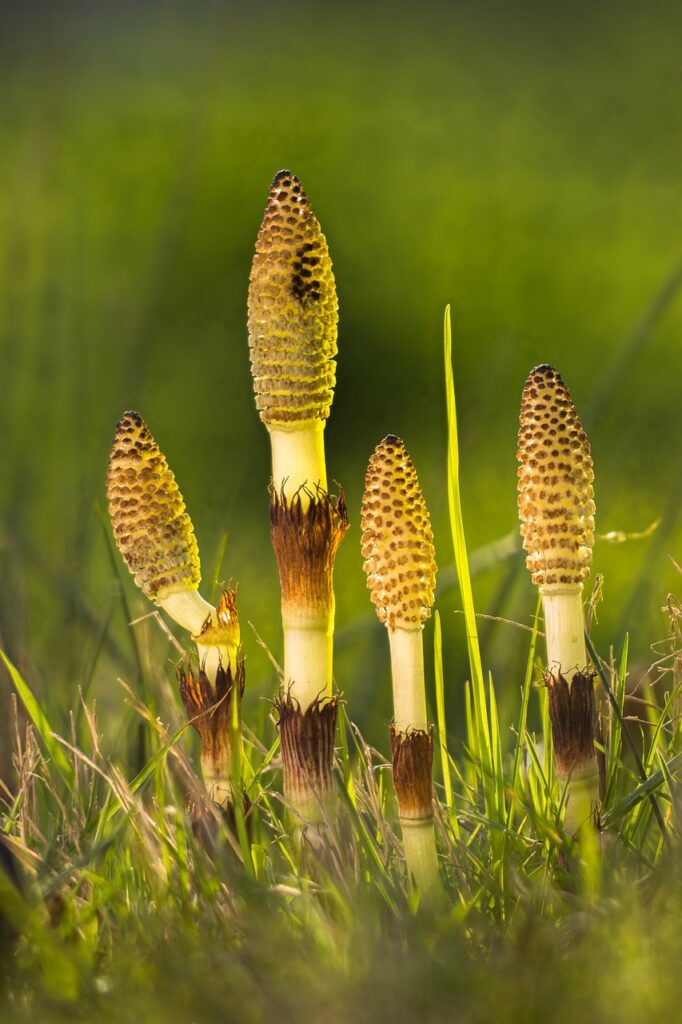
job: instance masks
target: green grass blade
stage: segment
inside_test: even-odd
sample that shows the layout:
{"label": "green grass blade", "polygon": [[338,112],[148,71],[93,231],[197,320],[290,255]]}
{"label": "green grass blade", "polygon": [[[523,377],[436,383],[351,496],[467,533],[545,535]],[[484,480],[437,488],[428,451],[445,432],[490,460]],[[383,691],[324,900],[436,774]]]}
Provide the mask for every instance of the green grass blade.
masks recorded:
{"label": "green grass blade", "polygon": [[653,773],[642,783],[631,792],[623,801],[603,815],[602,824],[607,827],[612,825],[645,799],[650,797],[667,779],[672,777],[682,766],[682,753],[678,753],[667,763],[665,771],[659,770]]}
{"label": "green grass blade", "polygon": [[434,666],[437,713],[437,723],[445,799],[446,805],[450,811],[453,806],[453,792],[449,764],[445,710],[443,665],[442,656],[442,633],[440,616],[437,610],[434,617]]}
{"label": "green grass blade", "polygon": [[[590,636],[586,632],[585,637],[588,654],[595,667],[615,714],[621,717],[621,729],[622,727],[622,718],[617,702],[607,678],[602,663],[593,646]],[[627,739],[641,779],[645,786],[648,781],[647,773],[641,757],[628,730],[624,729],[623,736]],[[666,842],[669,842],[668,832],[653,790],[648,790],[648,796],[652,811],[657,821],[661,834]]]}
{"label": "green grass blade", "polygon": [[494,787],[493,758],[484,679],[463,520],[459,476],[459,448],[454,380],[452,368],[452,341],[450,307],[445,310],[444,331],[444,352],[448,439],[447,476],[449,509],[455,560],[463,608],[472,684],[472,703],[475,728],[478,735],[477,751],[480,761],[488,817],[494,818],[496,813]]}
{"label": "green grass blade", "polygon": [[0,655],[7,669],[16,690],[24,706],[43,742],[50,757],[67,784],[72,788],[74,781],[74,769],[57,740],[48,719],[41,706],[19,672],[7,656],[4,651],[0,649]]}
{"label": "green grass blade", "polygon": [[604,805],[608,807],[615,799],[617,783],[623,777],[619,767],[621,763],[620,753],[622,738],[622,718],[624,711],[625,690],[626,684],[629,646],[629,634],[625,635],[618,675],[618,686],[616,696],[616,701],[621,715],[615,714],[611,708],[612,718],[609,752],[609,776]]}
{"label": "green grass blade", "polygon": [[[534,665],[538,631],[538,622],[541,606],[541,597],[538,595],[533,624],[533,630],[529,650],[523,687],[521,708],[517,730],[517,742],[515,751],[510,786],[512,793],[516,791],[518,784],[523,750]],[[507,827],[511,828],[514,810],[513,797],[510,802],[507,814]]]}

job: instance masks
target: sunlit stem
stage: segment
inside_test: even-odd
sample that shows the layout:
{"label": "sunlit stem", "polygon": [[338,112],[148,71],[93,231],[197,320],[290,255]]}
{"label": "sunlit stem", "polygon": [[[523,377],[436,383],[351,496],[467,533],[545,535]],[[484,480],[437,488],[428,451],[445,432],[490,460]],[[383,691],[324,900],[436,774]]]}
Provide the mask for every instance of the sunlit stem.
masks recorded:
{"label": "sunlit stem", "polygon": [[325,615],[307,615],[305,609],[283,608],[282,615],[284,638],[284,681],[291,696],[297,701],[304,712],[316,699],[332,696],[334,609],[332,598],[332,606]]}
{"label": "sunlit stem", "polygon": [[203,781],[209,798],[223,807],[227,807],[232,801],[234,787],[232,779],[231,766],[227,756],[225,765],[217,770],[213,758],[202,755],[200,760]]}
{"label": "sunlit stem", "polygon": [[423,634],[421,629],[409,630],[398,628],[388,628],[390,646],[395,730],[399,732],[406,732],[410,730],[428,730],[426,706],[423,643]]}
{"label": "sunlit stem", "polygon": [[[548,670],[558,679],[560,674],[570,684],[576,673],[585,671],[588,665],[584,634],[584,617],[582,599],[582,586],[577,585],[566,589],[541,588],[544,615]],[[576,764],[569,774],[556,771],[560,784],[567,786],[564,828],[569,835],[578,835],[584,827],[591,825],[600,794],[600,782],[598,761],[596,755],[581,764]]]}
{"label": "sunlit stem", "polygon": [[[399,733],[418,731],[429,732],[426,705],[423,642],[423,633],[421,628],[410,630],[390,627],[388,631],[390,646],[395,730]],[[433,815],[419,819],[404,817],[401,813],[400,818],[406,862],[409,873],[421,897],[426,904],[435,902],[442,893],[437,854]]]}
{"label": "sunlit stem", "polygon": [[202,597],[197,589],[191,588],[184,588],[164,595],[157,599],[157,603],[174,621],[194,635],[200,632],[207,618],[213,616],[215,612],[213,606]]}
{"label": "sunlit stem", "polygon": [[568,785],[566,796],[566,804],[564,822],[564,828],[567,835],[579,837],[584,828],[592,828],[595,810],[600,798],[600,781],[597,761],[595,756],[586,766],[576,766],[568,778],[562,776],[558,773],[560,783]]}
{"label": "sunlit stem", "polygon": [[[283,489],[285,496],[289,499],[305,485],[313,490],[318,484],[323,490],[327,490],[327,481],[324,444],[324,431],[325,421],[321,419],[300,422],[291,428],[268,426],[271,443],[273,484],[278,493]],[[307,503],[304,494],[302,496],[303,508]]]}
{"label": "sunlit stem", "polygon": [[560,672],[568,683],[577,672],[582,672],[588,664],[584,636],[584,620],[582,600],[582,585],[560,590],[541,588],[544,615],[548,670],[556,675]]}
{"label": "sunlit stem", "polygon": [[440,879],[433,818],[422,821],[412,821],[401,818],[401,826],[405,856],[408,870],[421,897],[426,904],[432,904],[439,901],[443,891]]}
{"label": "sunlit stem", "polygon": [[[196,589],[185,588],[166,595],[158,599],[159,606],[179,625],[191,633],[194,638],[200,633],[207,619],[216,622],[216,609],[202,597]],[[229,665],[234,673],[236,669],[236,651],[230,651],[227,645],[220,644],[206,645],[196,642],[197,651],[200,665],[211,682],[215,683],[217,671],[220,666],[227,671]]]}

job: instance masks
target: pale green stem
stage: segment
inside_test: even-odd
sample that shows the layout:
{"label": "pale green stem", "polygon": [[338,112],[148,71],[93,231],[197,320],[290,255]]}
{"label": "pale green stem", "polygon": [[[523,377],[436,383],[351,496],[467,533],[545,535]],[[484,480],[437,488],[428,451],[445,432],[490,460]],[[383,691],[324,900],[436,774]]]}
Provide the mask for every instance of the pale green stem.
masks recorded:
{"label": "pale green stem", "polygon": [[[191,633],[194,639],[199,634],[208,617],[215,625],[216,621],[216,609],[200,595],[197,589],[186,588],[165,595],[157,599],[158,605],[176,622]],[[230,651],[227,645],[205,645],[195,641],[200,665],[211,682],[215,683],[218,668],[222,666],[225,670],[229,667],[236,671],[236,662],[230,656]]]}
{"label": "pale green stem", "polygon": [[333,648],[334,612],[333,606],[327,615],[306,615],[305,609],[282,609],[284,639],[284,680],[290,696],[297,700],[303,712],[317,699],[332,696]]}
{"label": "pale green stem", "polygon": [[[283,489],[286,498],[291,499],[304,485],[313,490],[317,485],[327,491],[327,481],[324,442],[324,420],[316,419],[297,424],[291,428],[279,427],[268,427],[271,443],[273,484],[278,493]],[[303,507],[307,504],[305,495],[301,495]]]}
{"label": "pale green stem", "polygon": [[207,618],[212,617],[215,613],[213,606],[202,597],[197,589],[185,587],[183,589],[165,593],[157,598],[157,603],[174,621],[194,635],[200,632]]}
{"label": "pale green stem", "polygon": [[[290,696],[297,701],[303,713],[315,700],[333,696],[333,655],[334,599],[332,595],[329,607],[324,609],[309,609],[299,604],[282,604],[282,619],[284,642],[284,683]],[[298,493],[303,511],[307,508],[317,486],[327,491],[327,481],[324,444],[324,419],[315,419],[287,426],[268,426],[271,443],[273,485],[278,495],[289,501]],[[334,794],[296,794],[289,792],[292,808],[300,820],[309,823],[307,836],[313,840],[317,834],[315,824],[326,818],[334,819],[336,802]]]}
{"label": "pale green stem", "polygon": [[549,671],[556,675],[560,672],[569,683],[576,672],[583,672],[588,663],[584,637],[584,619],[582,601],[582,586],[558,590],[553,588],[540,588],[543,605],[547,654],[547,666]]}
{"label": "pale green stem", "polygon": [[232,803],[233,795],[233,786],[230,766],[226,764],[224,771],[216,773],[212,759],[202,756],[201,763],[202,776],[205,788],[210,799],[223,807],[227,807]]}
{"label": "pale green stem", "polygon": [[[200,595],[197,589],[186,588],[165,595],[157,601],[160,607],[175,621],[195,638],[201,631],[208,618],[216,625],[216,609]],[[224,771],[217,773],[212,758],[201,756],[202,776],[208,797],[225,808],[232,802],[233,790],[230,764],[225,765]],[[195,640],[199,663],[211,683],[215,684],[219,667],[226,670],[229,666],[236,675],[236,651],[231,651],[227,645],[222,644],[204,645]]]}
{"label": "pale green stem", "polygon": [[[423,638],[422,628],[407,630],[399,628],[389,628],[394,712],[394,725],[396,732],[403,733],[418,730],[427,732],[429,728],[426,707]],[[417,820],[400,817],[406,862],[411,877],[425,903],[435,903],[442,892],[438,863],[433,817]]]}
{"label": "pale green stem", "polygon": [[568,779],[559,775],[559,780],[562,785],[567,785],[564,828],[567,835],[574,836],[578,835],[586,825],[591,827],[593,822],[595,809],[599,802],[600,796],[600,784],[599,773],[595,757],[588,770],[582,770],[577,766]]}
{"label": "pale green stem", "polygon": [[414,630],[407,630],[399,628],[389,628],[388,632],[390,645],[395,729],[398,733],[413,730],[428,730],[426,706],[423,643],[423,634],[421,628]]}
{"label": "pale green stem", "polygon": [[[544,615],[548,670],[557,678],[560,672],[569,684],[576,673],[584,671],[588,664],[584,634],[584,617],[582,599],[582,585],[563,589],[541,588]],[[577,835],[583,826],[590,823],[600,796],[600,784],[598,763],[595,756],[584,766],[577,765],[569,777],[558,773],[560,783],[568,786],[566,795],[565,830],[570,835]]]}
{"label": "pale green stem", "polygon": [[425,903],[430,904],[437,902],[442,895],[442,885],[440,879],[433,818],[421,821],[413,821],[401,819],[402,835],[407,867],[417,889]]}

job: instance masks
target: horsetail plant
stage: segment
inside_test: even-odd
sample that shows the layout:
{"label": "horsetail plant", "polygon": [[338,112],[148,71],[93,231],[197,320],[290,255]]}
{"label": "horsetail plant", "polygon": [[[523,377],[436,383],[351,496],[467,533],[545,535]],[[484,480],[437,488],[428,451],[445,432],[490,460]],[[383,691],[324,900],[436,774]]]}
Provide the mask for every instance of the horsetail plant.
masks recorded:
{"label": "horsetail plant", "polygon": [[423,624],[430,615],[434,597],[436,566],[430,518],[413,463],[401,439],[389,434],[376,448],[369,461],[362,504],[362,550],[369,589],[379,620],[387,626],[390,646],[394,715],[391,731],[392,768],[408,869],[423,896],[430,900],[440,892],[440,882],[433,819],[432,779],[433,735],[427,719],[424,670]]}
{"label": "horsetail plant", "polygon": [[527,566],[542,598],[547,652],[546,681],[557,777],[566,788],[565,831],[574,835],[593,819],[600,795],[600,767],[594,744],[598,729],[593,673],[589,666],[584,637],[583,584],[590,571],[594,538],[593,467],[589,443],[569,392],[557,370],[548,364],[535,367],[526,381],[522,397],[518,443],[518,506]]}
{"label": "horsetail plant", "polygon": [[198,673],[188,666],[179,672],[180,693],[188,715],[200,737],[202,775],[210,797],[225,807],[232,800],[231,734],[234,694],[239,703],[244,688],[244,671],[235,590],[226,589],[215,608],[200,595],[198,588],[201,576],[199,553],[192,523],[171,469],[143,419],[136,412],[126,412],[117,426],[107,477],[107,496],[114,537],[120,553],[142,592],[192,635],[199,658]]}
{"label": "horsetail plant", "polygon": [[327,243],[299,180],[288,171],[281,171],[273,181],[252,264],[248,302],[249,347],[257,408],[271,438],[272,478],[270,489],[271,536],[279,570],[284,641],[284,688],[277,701],[285,793],[292,808],[306,821],[321,821],[332,813],[334,798],[332,771],[337,710],[332,674],[334,615],[333,568],[336,551],[349,524],[344,499],[328,493],[323,433],[333,398],[337,344],[338,301]]}

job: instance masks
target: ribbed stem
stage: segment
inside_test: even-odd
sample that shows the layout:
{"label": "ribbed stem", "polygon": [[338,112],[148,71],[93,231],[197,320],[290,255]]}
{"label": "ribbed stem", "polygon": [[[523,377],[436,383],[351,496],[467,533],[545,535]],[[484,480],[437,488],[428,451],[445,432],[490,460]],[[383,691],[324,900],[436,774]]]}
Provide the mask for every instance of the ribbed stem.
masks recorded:
{"label": "ribbed stem", "polygon": [[[327,490],[327,481],[324,444],[324,431],[325,421],[320,418],[299,423],[290,428],[268,426],[271,441],[272,461],[272,476],[275,489],[289,500],[304,485],[313,490],[319,485],[323,490]],[[307,502],[303,501],[303,507],[307,507]]]}
{"label": "ribbed stem", "polygon": [[401,824],[403,843],[408,870],[421,897],[426,905],[437,903],[443,891],[440,879],[433,818],[423,821],[412,821],[401,818]]}
{"label": "ribbed stem", "polygon": [[213,616],[215,612],[214,607],[202,597],[197,589],[185,588],[157,597],[157,603],[174,621],[194,635],[200,632],[207,618]]}
{"label": "ribbed stem", "polygon": [[225,765],[218,772],[212,757],[203,754],[200,759],[201,763],[202,776],[207,793],[210,799],[224,808],[233,803],[233,786],[231,777],[230,758],[230,747],[226,751]]}
{"label": "ribbed stem", "polygon": [[395,732],[407,732],[413,730],[428,731],[426,707],[423,645],[422,629],[408,630],[400,628],[388,628],[390,646],[394,713]]}
{"label": "ribbed stem", "polygon": [[[158,604],[171,618],[195,637],[200,633],[207,619],[216,624],[216,609],[199,594],[198,590],[189,588],[171,593],[158,599]],[[230,649],[224,644],[202,644],[195,641],[200,665],[211,682],[215,683],[217,671],[221,665],[226,670],[230,664],[234,672],[235,664],[231,664]]]}
{"label": "ribbed stem", "polygon": [[[438,865],[433,817],[432,775],[433,753],[433,739],[431,729],[407,729],[399,732],[395,726],[391,730],[391,744],[393,781],[397,799],[406,861],[409,873],[425,902],[432,903],[442,891]],[[421,690],[421,698],[424,703],[423,675],[414,680],[416,690]]]}
{"label": "ribbed stem", "polygon": [[[272,441],[273,481],[270,491],[271,536],[279,570],[282,601],[282,622],[284,638],[284,706],[297,708],[297,715],[289,715],[280,721],[285,793],[299,820],[310,823],[334,816],[335,793],[328,783],[332,769],[336,712],[323,732],[327,740],[316,751],[313,765],[307,752],[300,746],[308,735],[307,729],[321,728],[316,702],[331,699],[333,691],[333,654],[334,600],[332,580],[335,553],[348,525],[344,498],[334,498],[327,493],[322,420],[314,420],[294,430],[268,427]],[[293,728],[300,718],[306,729]],[[322,768],[317,761],[318,754],[326,763]]]}
{"label": "ribbed stem", "polygon": [[576,766],[570,774],[570,782],[562,772],[557,772],[560,784],[565,785],[568,780],[564,824],[565,833],[572,836],[578,836],[584,827],[592,827],[596,808],[600,800],[600,778],[596,756],[580,768]]}
{"label": "ribbed stem", "polygon": [[[313,701],[324,696],[331,696],[332,686],[334,611],[332,594],[329,608],[321,614],[319,609],[310,609],[303,604],[283,599],[282,620],[284,638],[284,680],[290,694],[305,712]],[[271,441],[274,489],[289,502],[297,494],[301,502],[301,508],[304,512],[309,504],[309,495],[300,490],[306,486],[311,492],[319,487],[326,490],[326,470],[324,444],[324,420],[316,419],[298,424],[292,428],[268,427]]]}
{"label": "ribbed stem", "polygon": [[576,673],[584,670],[588,662],[584,637],[584,619],[582,601],[582,585],[564,589],[541,588],[544,615],[548,670],[555,675],[561,674],[569,682]]}
{"label": "ribbed stem", "polygon": [[232,803],[239,790],[239,766],[242,762],[241,751],[241,735],[239,729],[239,708],[244,686],[244,660],[239,660],[234,666],[221,667],[217,670],[215,682],[210,681],[205,670],[194,671],[190,666],[181,668],[179,675],[179,690],[189,719],[198,733],[200,740],[200,757],[202,776],[209,798],[225,807]]}
{"label": "ribbed stem", "polygon": [[[568,834],[575,835],[592,822],[600,797],[600,772],[593,741],[596,722],[592,678],[583,676],[588,664],[584,635],[584,620],[581,584],[565,589],[541,588],[545,625],[548,669],[552,677],[552,690],[553,734],[557,775],[560,784],[567,787],[564,827]],[[570,694],[572,686],[583,686],[585,699],[579,701],[577,693]],[[567,685],[567,696],[561,694],[564,681]]]}
{"label": "ribbed stem", "polygon": [[318,615],[307,617],[304,610],[291,611],[283,608],[282,615],[284,638],[284,678],[287,691],[299,704],[304,713],[315,700],[332,696],[333,650],[334,608],[322,618]]}
{"label": "ribbed stem", "polygon": [[[275,705],[279,713],[278,730],[280,735],[285,797],[293,811],[296,825],[320,826],[334,819],[336,812],[336,789],[333,778],[334,746],[338,705],[335,698],[313,702],[305,711],[286,693],[278,698]],[[314,841],[314,831],[307,834]]]}

